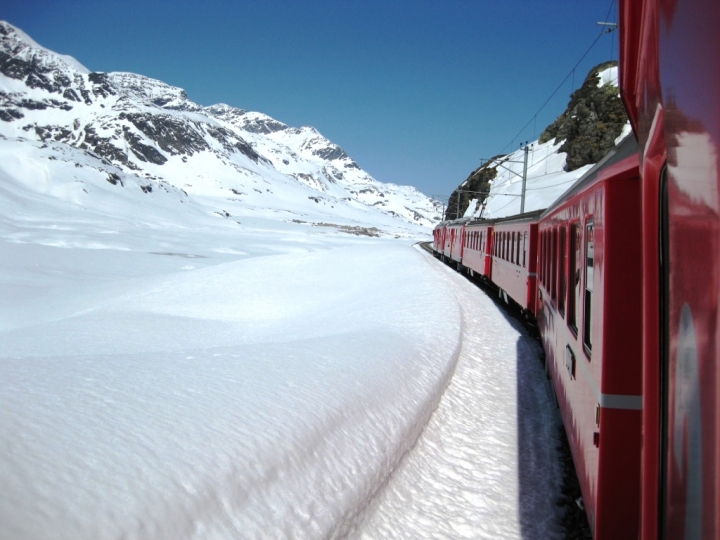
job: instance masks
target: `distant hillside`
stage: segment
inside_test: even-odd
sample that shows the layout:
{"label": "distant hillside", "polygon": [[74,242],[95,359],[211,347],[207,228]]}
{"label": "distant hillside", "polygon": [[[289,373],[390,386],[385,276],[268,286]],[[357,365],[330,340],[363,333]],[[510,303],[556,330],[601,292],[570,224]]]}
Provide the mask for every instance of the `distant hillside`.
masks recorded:
{"label": "distant hillside", "polygon": [[[582,86],[572,94],[567,108],[556,120],[545,129],[538,140],[530,144],[530,155],[528,175],[528,190],[545,192],[530,194],[531,202],[524,207],[526,211],[539,209],[549,204],[580,176],[586,167],[597,162],[616,144],[616,140],[628,129],[628,120],[619,93],[617,83],[617,61],[608,61],[591,69]],[[478,215],[484,203],[487,207],[483,217],[518,214],[520,208],[516,184],[521,181],[518,175],[522,173],[522,164],[511,163],[523,160],[523,151],[517,151],[507,155],[497,155],[471,173],[468,177],[450,196],[445,219],[455,219],[466,214]],[[494,190],[498,198],[491,204],[486,200]]]}

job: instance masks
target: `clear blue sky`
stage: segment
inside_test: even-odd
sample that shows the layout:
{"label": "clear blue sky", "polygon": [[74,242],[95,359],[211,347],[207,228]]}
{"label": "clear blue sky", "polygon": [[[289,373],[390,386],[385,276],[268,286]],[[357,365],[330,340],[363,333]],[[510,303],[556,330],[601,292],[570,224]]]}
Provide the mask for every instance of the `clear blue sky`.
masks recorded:
{"label": "clear blue sky", "polygon": [[[615,0],[231,0],[4,0],[0,6],[0,18],[18,26],[43,46],[72,56],[93,71],[127,71],[142,74],[185,89],[190,99],[203,105],[223,102],[243,109],[260,111],[292,126],[311,125],[343,148],[378,181],[413,185],[427,194],[448,195],[485,158],[517,147],[520,140],[533,140],[565,107],[573,86],[578,87],[591,67],[612,57],[617,60],[617,32],[603,36],[534,122],[533,116],[602,31],[596,22],[617,19]],[[529,120],[528,128],[515,138]]]}

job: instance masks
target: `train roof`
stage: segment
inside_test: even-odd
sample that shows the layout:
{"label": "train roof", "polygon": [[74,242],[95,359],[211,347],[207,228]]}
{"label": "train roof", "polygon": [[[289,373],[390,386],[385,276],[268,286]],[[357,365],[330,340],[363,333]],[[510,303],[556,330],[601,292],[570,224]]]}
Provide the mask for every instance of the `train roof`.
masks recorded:
{"label": "train roof", "polygon": [[614,148],[582,176],[562,195],[550,206],[542,212],[540,217],[543,217],[551,212],[557,207],[590,184],[595,181],[602,170],[622,161],[627,158],[638,153],[638,144],[633,132],[622,140],[619,145]]}

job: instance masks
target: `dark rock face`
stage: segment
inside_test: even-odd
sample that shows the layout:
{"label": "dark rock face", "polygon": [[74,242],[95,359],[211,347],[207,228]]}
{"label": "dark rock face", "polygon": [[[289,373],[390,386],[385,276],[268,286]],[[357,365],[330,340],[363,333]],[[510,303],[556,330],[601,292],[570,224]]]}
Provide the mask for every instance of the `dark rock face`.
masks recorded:
{"label": "dark rock face", "polygon": [[331,146],[313,151],[313,155],[315,155],[323,159],[331,161],[332,160],[347,158],[348,156],[345,151],[341,148],[332,144]]}
{"label": "dark rock face", "polygon": [[250,132],[262,134],[267,134],[287,129],[287,125],[272,119],[259,119],[248,123],[243,126],[244,129]]}
{"label": "dark rock face", "polygon": [[192,129],[188,129],[188,122],[173,116],[160,114],[140,113],[123,113],[117,117],[122,120],[127,119],[141,132],[149,139],[154,142],[164,151],[172,155],[184,154],[189,155],[208,149],[208,145],[201,134]]}
{"label": "dark rock face", "polygon": [[618,64],[614,60],[599,65],[592,69],[581,87],[572,94],[568,108],[541,135],[539,142],[544,143],[553,139],[565,141],[558,151],[567,153],[567,161],[566,170],[571,171],[588,164],[598,163],[615,145],[614,141],[620,134],[628,119],[617,88],[612,85],[599,86],[599,72]]}
{"label": "dark rock face", "polygon": [[446,213],[446,219],[456,219],[463,216],[469,205],[471,200],[478,199],[481,205],[485,201],[490,191],[490,181],[496,177],[497,173],[497,167],[490,167],[492,163],[502,156],[494,156],[489,162],[481,166],[471,173],[461,186],[452,193],[448,201],[448,207]]}

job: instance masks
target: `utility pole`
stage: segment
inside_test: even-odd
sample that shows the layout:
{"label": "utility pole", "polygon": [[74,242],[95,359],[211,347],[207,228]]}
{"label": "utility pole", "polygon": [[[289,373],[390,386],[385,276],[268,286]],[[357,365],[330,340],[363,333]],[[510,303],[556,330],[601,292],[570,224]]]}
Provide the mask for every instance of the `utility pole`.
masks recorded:
{"label": "utility pole", "polygon": [[524,162],[522,180],[521,203],[520,214],[524,213],[525,203],[526,189],[527,173],[527,169],[529,148],[526,142],[524,149]]}

